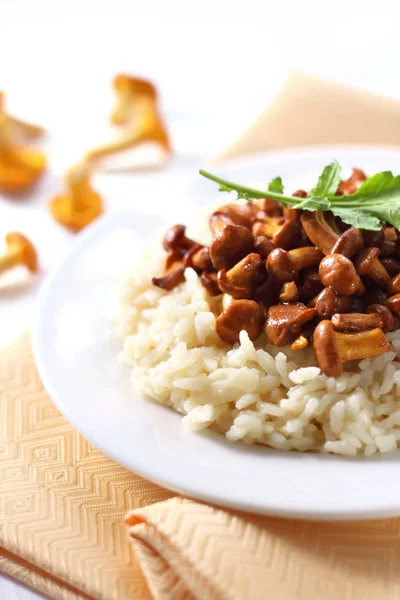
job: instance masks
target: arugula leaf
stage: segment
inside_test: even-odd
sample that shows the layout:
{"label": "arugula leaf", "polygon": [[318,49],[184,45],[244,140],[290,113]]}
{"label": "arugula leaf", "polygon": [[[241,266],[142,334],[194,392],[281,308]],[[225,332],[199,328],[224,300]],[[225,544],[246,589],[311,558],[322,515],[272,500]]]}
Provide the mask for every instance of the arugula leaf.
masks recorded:
{"label": "arugula leaf", "polygon": [[296,208],[309,211],[325,211],[331,209],[331,203],[329,199],[314,195],[313,195],[306,198],[300,199],[300,203],[296,204]]}
{"label": "arugula leaf", "polygon": [[341,172],[342,168],[336,160],[324,167],[323,171],[319,177],[317,185],[313,190],[313,194],[316,196],[323,197],[331,195],[334,195],[341,180]]}
{"label": "arugula leaf", "polygon": [[280,178],[275,178],[271,183],[267,192],[250,188],[225,180],[205,171],[200,171],[201,175],[219,184],[223,191],[236,191],[239,197],[249,200],[268,197],[277,200],[285,207],[292,206],[299,209],[310,211],[325,211],[329,210],[336,216],[341,218],[343,222],[360,229],[380,231],[382,221],[390,224],[400,230],[400,175],[395,176],[389,171],[383,171],[372,176],[365,181],[353,195],[334,196],[340,178],[340,165],[335,161],[325,167],[312,194],[305,198],[294,197],[283,194]]}
{"label": "arugula leaf", "polygon": [[282,182],[282,178],[278,176],[279,177],[275,177],[269,184],[268,187],[268,191],[272,192],[276,192],[282,194],[283,194],[284,190],[284,187]]}
{"label": "arugula leaf", "polygon": [[381,227],[380,221],[386,221],[396,228],[400,229],[400,176],[394,176],[392,172],[388,171],[383,171],[372,176],[362,183],[358,190],[352,195],[347,195],[336,197],[331,209],[334,214],[341,217],[348,224],[365,229],[379,230]]}
{"label": "arugula leaf", "polygon": [[382,226],[381,219],[362,210],[351,208],[338,207],[333,205],[332,204],[330,210],[336,217],[340,217],[344,223],[360,229],[376,231],[380,231]]}

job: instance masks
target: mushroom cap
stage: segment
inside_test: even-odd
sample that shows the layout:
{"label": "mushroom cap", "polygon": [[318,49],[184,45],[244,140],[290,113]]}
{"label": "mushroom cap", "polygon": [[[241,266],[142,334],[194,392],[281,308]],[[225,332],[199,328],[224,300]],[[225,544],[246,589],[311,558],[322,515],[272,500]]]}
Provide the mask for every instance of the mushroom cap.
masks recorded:
{"label": "mushroom cap", "polygon": [[261,258],[265,260],[275,247],[271,239],[264,236],[257,236],[254,240],[254,249],[261,257]]}
{"label": "mushroom cap", "polygon": [[330,223],[328,217],[327,213],[319,211],[312,212],[308,211],[304,211],[301,216],[301,223],[308,237],[314,245],[326,255],[328,255],[332,250],[332,248],[339,238],[339,233],[331,226],[335,223]]}
{"label": "mushroom cap", "polygon": [[222,215],[224,214],[233,225],[240,225],[249,229],[250,230],[255,219],[260,211],[260,208],[257,202],[245,202],[244,204],[236,203],[232,203],[219,207],[215,214]]}
{"label": "mushroom cap", "polygon": [[165,251],[178,250],[181,244],[182,239],[185,237],[186,226],[181,224],[177,224],[170,227],[166,232],[164,236],[162,244]]}
{"label": "mushroom cap", "polygon": [[354,257],[364,246],[364,239],[360,229],[352,227],[344,231],[332,248],[332,253],[342,254],[350,259]]}
{"label": "mushroom cap", "polygon": [[365,247],[360,253],[357,257],[355,261],[355,265],[357,272],[361,275],[366,274],[373,269],[374,263],[381,253],[380,249],[376,247]]}
{"label": "mushroom cap", "polygon": [[368,307],[367,310],[368,313],[377,313],[381,317],[382,321],[382,328],[384,332],[389,332],[393,330],[394,326],[394,317],[391,311],[386,306],[379,304],[373,304]]}
{"label": "mushroom cap", "polygon": [[86,198],[87,202],[84,206],[83,204],[77,208],[73,198],[66,194],[55,197],[50,204],[50,210],[56,220],[61,224],[73,231],[79,231],[85,227],[102,214],[103,210],[101,197],[97,193],[92,190]]}
{"label": "mushroom cap", "polygon": [[44,154],[37,150],[25,148],[12,148],[0,150],[0,189],[8,193],[13,193],[26,190],[30,188],[36,183],[43,173],[46,167],[46,158]]}
{"label": "mushroom cap", "polygon": [[271,278],[279,284],[282,285],[286,282],[291,281],[296,281],[298,277],[297,269],[294,260],[288,252],[280,248],[276,248],[268,255],[266,266],[267,266],[267,270]]}
{"label": "mushroom cap", "polygon": [[302,228],[300,223],[294,220],[286,220],[282,225],[278,231],[273,235],[272,240],[273,243],[276,248],[282,248],[286,250],[290,250],[299,246],[302,242]]}
{"label": "mushroom cap", "polygon": [[340,254],[330,254],[321,261],[319,268],[319,273],[321,280],[325,287],[332,287],[339,295],[350,296],[362,288],[362,283],[352,262],[347,258]]}
{"label": "mushroom cap", "polygon": [[229,271],[225,269],[221,269],[218,273],[218,284],[220,289],[225,293],[230,295],[236,299],[251,298],[254,290],[257,283],[256,279],[258,273],[261,281],[267,277],[262,278],[261,269],[263,262],[259,254],[254,253],[250,253],[233,267]]}
{"label": "mushroom cap", "polygon": [[328,320],[324,320],[319,323],[315,329],[313,339],[313,347],[318,366],[324,374],[330,377],[337,377],[341,375],[343,371],[337,346],[334,328],[332,322]]}
{"label": "mushroom cap", "polygon": [[254,239],[252,233],[245,227],[238,225],[228,225],[223,228],[221,232],[217,234],[210,247],[210,253],[212,262],[214,266],[218,271],[222,269],[229,269],[252,251]]}
{"label": "mushroom cap", "polygon": [[233,223],[231,219],[228,214],[223,212],[217,211],[210,216],[209,221],[210,228],[213,234],[216,235],[222,232],[225,226]]}
{"label": "mushroom cap", "polygon": [[114,79],[113,83],[114,89],[118,92],[126,91],[130,91],[134,94],[146,95],[150,96],[154,98],[157,96],[157,91],[154,85],[148,80],[131,76],[126,74],[118,74]]}
{"label": "mushroom cap", "polygon": [[301,333],[302,326],[312,320],[316,314],[316,309],[307,307],[300,302],[295,304],[278,304],[270,307],[268,311],[267,320],[265,326],[265,331],[268,342],[277,346],[285,346],[292,343]]}
{"label": "mushroom cap", "polygon": [[399,293],[392,296],[385,301],[385,305],[393,312],[398,316],[396,317],[400,317],[400,293]]}
{"label": "mushroom cap", "polygon": [[250,339],[255,340],[261,334],[265,318],[264,312],[258,303],[252,300],[244,299],[239,300],[232,300],[225,309],[219,316],[216,321],[216,329],[217,333],[221,339],[229,344],[233,344],[239,341],[240,331],[245,330],[248,334]]}
{"label": "mushroom cap", "polygon": [[16,232],[10,232],[6,237],[6,242],[10,249],[17,249],[21,254],[22,258],[22,262],[27,266],[30,271],[35,272],[38,270],[38,264],[37,253],[33,245],[23,234]]}
{"label": "mushroom cap", "polygon": [[315,299],[314,302],[315,307],[319,316],[325,319],[331,318],[337,309],[337,296],[333,289],[328,286],[321,291]]}

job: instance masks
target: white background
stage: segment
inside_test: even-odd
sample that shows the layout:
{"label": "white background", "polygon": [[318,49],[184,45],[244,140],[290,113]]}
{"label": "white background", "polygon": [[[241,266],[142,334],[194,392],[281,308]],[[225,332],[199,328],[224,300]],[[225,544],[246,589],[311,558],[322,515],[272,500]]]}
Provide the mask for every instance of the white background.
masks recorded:
{"label": "white background", "polygon": [[[115,73],[125,71],[150,78],[158,84],[177,156],[166,175],[125,177],[105,176],[96,180],[97,187],[105,195],[108,211],[130,206],[137,208],[142,194],[166,188],[160,177],[174,177],[182,169],[196,167],[201,160],[229,144],[267,105],[292,68],[400,98],[400,63],[399,6],[397,0],[329,1],[324,0],[222,1],[114,0],[110,1],[0,0],[0,89],[6,92],[8,105],[12,112],[44,124],[50,133],[45,145],[50,156],[50,172],[33,196],[22,202],[0,198],[0,237],[11,229],[23,231],[33,238],[40,251],[42,275],[33,281],[18,270],[12,277],[5,276],[0,283],[0,345],[4,345],[31,321],[35,295],[46,272],[54,266],[74,238],[52,221],[45,206],[51,195],[60,191],[62,171],[77,160],[85,149],[101,138],[112,101],[111,80]],[[0,600],[32,600],[36,595],[0,576]],[[165,203],[175,200],[165,197]]]}

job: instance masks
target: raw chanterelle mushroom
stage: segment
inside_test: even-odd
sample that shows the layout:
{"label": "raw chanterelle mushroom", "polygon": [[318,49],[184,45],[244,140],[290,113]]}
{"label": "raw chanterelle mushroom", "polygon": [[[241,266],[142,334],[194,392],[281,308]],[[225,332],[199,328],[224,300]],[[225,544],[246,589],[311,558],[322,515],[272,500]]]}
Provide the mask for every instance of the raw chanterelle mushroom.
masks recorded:
{"label": "raw chanterelle mushroom", "polygon": [[45,171],[46,165],[46,159],[44,153],[37,149],[33,149],[22,144],[27,139],[32,139],[39,136],[44,131],[38,126],[29,124],[12,117],[5,112],[4,105],[4,96],[0,91],[0,190],[7,193],[14,194],[25,191],[34,185]]}
{"label": "raw chanterelle mushroom", "polygon": [[64,194],[54,197],[51,201],[50,206],[50,210],[56,220],[64,226],[73,231],[79,231],[89,224],[95,219],[103,213],[103,205],[101,197],[91,186],[90,179],[91,174],[89,166],[85,162],[72,168],[65,174],[65,180],[66,190]]}
{"label": "raw chanterelle mushroom", "polygon": [[[170,142],[166,127],[161,117],[158,106],[158,93],[152,82],[127,75],[122,74],[115,77],[114,82],[114,87],[117,97],[117,103],[111,115],[111,123],[118,127],[119,138],[115,141],[99,146],[88,151],[85,156],[85,161],[91,165],[109,168],[121,168],[120,162],[116,163],[115,157],[128,150],[147,142],[152,142],[158,145],[166,155],[170,155],[172,151]],[[134,165],[124,165],[131,167]]]}
{"label": "raw chanterelle mushroom", "polygon": [[24,265],[32,272],[36,272],[38,269],[37,253],[33,245],[23,234],[16,232],[12,232],[6,235],[6,243],[7,247],[5,252],[0,257],[0,274],[18,265]]}

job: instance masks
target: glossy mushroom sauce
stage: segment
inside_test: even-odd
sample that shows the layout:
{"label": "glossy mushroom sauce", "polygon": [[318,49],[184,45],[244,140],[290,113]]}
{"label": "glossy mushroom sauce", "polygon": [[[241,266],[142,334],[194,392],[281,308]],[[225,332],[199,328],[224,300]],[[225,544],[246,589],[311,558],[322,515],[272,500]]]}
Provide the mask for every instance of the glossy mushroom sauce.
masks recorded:
{"label": "glossy mushroom sauce", "polygon": [[[328,212],[309,212],[283,208],[277,201],[266,198],[244,204],[231,203],[219,208],[208,220],[214,239],[208,247],[186,237],[184,225],[175,225],[166,232],[162,245],[167,253],[164,275],[152,279],[154,285],[169,291],[184,282],[184,270],[190,266],[196,271],[202,284],[212,296],[223,294],[222,311],[216,321],[216,332],[222,340],[232,345],[238,342],[240,331],[245,330],[251,340],[256,340],[264,330],[268,343],[281,347],[288,346],[300,352],[312,343],[318,366],[324,374],[335,377],[341,375],[345,362],[378,356],[392,350],[385,333],[399,328],[400,306],[400,247],[399,232],[394,228],[383,223],[381,231],[366,231],[347,226]],[[336,194],[353,194],[366,176],[360,169],[354,169],[351,177],[339,184]],[[307,197],[306,191],[298,190],[292,196]]]}

